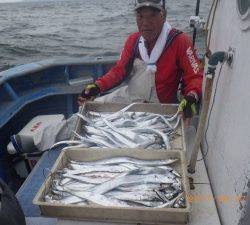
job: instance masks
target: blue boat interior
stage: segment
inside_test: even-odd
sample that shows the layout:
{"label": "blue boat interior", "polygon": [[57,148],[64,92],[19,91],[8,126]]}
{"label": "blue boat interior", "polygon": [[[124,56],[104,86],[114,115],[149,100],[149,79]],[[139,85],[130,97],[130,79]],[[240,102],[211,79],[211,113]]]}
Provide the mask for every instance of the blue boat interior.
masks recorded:
{"label": "blue boat interior", "polygon": [[[108,71],[115,62],[115,58],[110,58],[103,59],[95,59],[91,58],[77,59],[66,59],[62,60],[54,59],[23,65],[1,72],[0,73],[0,161],[0,177],[8,182],[12,182],[15,177],[12,169],[13,161],[17,156],[7,154],[7,146],[10,141],[11,135],[16,134],[33,118],[38,115],[55,114],[64,114],[66,118],[78,111],[77,97],[85,85],[94,81]],[[19,185],[13,184],[15,191]]]}

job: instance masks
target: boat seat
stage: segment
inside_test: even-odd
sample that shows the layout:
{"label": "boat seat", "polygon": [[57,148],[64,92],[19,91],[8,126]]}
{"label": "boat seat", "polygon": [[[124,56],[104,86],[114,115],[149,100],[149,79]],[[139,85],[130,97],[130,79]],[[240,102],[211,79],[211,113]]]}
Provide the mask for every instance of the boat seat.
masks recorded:
{"label": "boat seat", "polygon": [[87,77],[83,77],[72,79],[69,80],[69,85],[73,86],[77,86],[81,85],[81,86],[91,83],[95,82],[94,81],[93,77],[89,76]]}

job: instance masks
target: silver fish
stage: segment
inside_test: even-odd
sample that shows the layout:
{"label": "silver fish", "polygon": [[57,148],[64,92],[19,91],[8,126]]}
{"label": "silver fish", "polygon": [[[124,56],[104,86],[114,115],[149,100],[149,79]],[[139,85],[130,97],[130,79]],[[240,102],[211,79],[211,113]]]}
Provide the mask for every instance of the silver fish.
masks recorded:
{"label": "silver fish", "polygon": [[130,157],[116,157],[114,158],[91,161],[81,162],[69,160],[68,168],[63,169],[54,174],[49,191],[45,196],[44,200],[52,203],[71,204],[80,204],[85,205],[94,203],[105,206],[134,207],[150,207],[154,208],[171,207],[185,207],[185,199],[183,196],[182,185],[179,174],[171,167],[168,165],[177,161],[177,159],[157,160],[143,160]]}
{"label": "silver fish", "polygon": [[138,167],[133,164],[126,163],[119,165],[109,165],[105,164],[89,165],[83,164],[71,163],[70,162],[69,167],[73,169],[72,171],[66,171],[70,174],[75,174],[93,172],[101,172],[118,173],[127,172],[134,169],[138,169]]}
{"label": "silver fish", "polygon": [[152,166],[156,166],[169,165],[174,163],[178,161],[178,159],[174,159],[158,160],[144,160],[131,157],[117,157],[113,158],[105,159],[93,161],[84,161],[80,162],[72,160],[70,160],[70,163],[73,163],[83,165],[91,165],[93,166],[102,164],[103,165],[108,164],[112,164],[129,163],[136,164],[137,167],[137,165]]}
{"label": "silver fish", "polygon": [[94,188],[92,190],[93,193],[102,194],[106,193],[107,192],[124,184],[130,184],[137,183],[139,182],[143,184],[144,183],[171,183],[169,184],[176,182],[172,179],[170,179],[163,175],[159,174],[138,175],[130,175],[124,174],[120,176],[119,176],[114,179],[108,181],[104,183],[98,185]]}
{"label": "silver fish", "polygon": [[167,149],[170,149],[171,148],[169,140],[167,136],[168,135],[166,135],[162,132],[155,129],[147,128],[133,128],[132,130],[136,132],[149,133],[154,133],[162,137],[163,140],[165,145],[166,145]]}
{"label": "silver fish", "polygon": [[128,207],[132,207],[130,205],[125,202],[124,202],[112,197],[107,197],[103,195],[95,194],[93,195],[92,193],[88,192],[77,192],[69,190],[67,190],[67,192],[73,195],[88,201],[95,203],[99,205],[108,206]]}
{"label": "silver fish", "polygon": [[111,196],[120,200],[127,201],[152,201],[156,199],[155,193],[151,190],[152,191],[146,191],[134,192],[130,192],[114,191],[106,193],[106,196]]}
{"label": "silver fish", "polygon": [[51,149],[64,144],[77,145],[81,144],[83,142],[79,141],[68,140],[66,141],[60,141],[52,145],[50,148]]}
{"label": "silver fish", "polygon": [[83,183],[98,184],[111,180],[108,178],[97,178],[99,179],[93,178],[80,176],[69,174],[62,174],[62,177],[69,178],[83,182]]}

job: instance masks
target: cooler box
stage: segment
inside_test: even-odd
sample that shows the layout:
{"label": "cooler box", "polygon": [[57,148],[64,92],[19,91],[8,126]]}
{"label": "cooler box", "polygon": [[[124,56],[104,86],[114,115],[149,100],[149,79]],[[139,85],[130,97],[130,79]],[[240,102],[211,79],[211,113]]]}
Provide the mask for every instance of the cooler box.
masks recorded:
{"label": "cooler box", "polygon": [[62,114],[57,114],[53,115],[40,115],[35,117],[17,134],[12,136],[11,138],[11,142],[7,145],[7,150],[9,154],[24,153],[28,153],[37,151],[37,148],[35,147],[33,137],[38,133],[42,131],[46,127],[51,124],[60,122],[64,119],[64,115]]}

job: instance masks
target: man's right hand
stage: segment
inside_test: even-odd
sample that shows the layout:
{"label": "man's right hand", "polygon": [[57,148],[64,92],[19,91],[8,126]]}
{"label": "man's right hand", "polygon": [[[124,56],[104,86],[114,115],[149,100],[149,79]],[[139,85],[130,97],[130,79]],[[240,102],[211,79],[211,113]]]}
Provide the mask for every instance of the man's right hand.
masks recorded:
{"label": "man's right hand", "polygon": [[78,102],[79,106],[82,106],[83,104],[86,100],[90,100],[93,101],[100,93],[100,89],[97,84],[94,83],[92,84],[87,85],[78,98]]}

